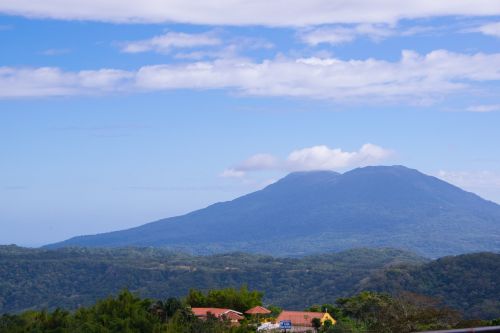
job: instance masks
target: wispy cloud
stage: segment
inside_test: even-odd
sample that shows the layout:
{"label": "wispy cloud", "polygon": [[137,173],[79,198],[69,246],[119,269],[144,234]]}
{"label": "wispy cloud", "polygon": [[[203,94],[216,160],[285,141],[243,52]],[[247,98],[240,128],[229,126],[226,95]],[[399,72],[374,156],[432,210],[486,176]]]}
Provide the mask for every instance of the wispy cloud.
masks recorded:
{"label": "wispy cloud", "polygon": [[472,171],[441,170],[436,173],[436,175],[437,177],[442,179],[466,190],[473,192],[500,203],[500,173],[488,170]]}
{"label": "wispy cloud", "polygon": [[60,55],[67,54],[71,52],[71,50],[66,48],[50,48],[52,49],[47,49],[40,52],[40,54],[47,56],[55,56]]}
{"label": "wispy cloud", "polygon": [[201,47],[220,45],[223,42],[212,32],[193,34],[178,32],[168,32],[164,34],[147,39],[136,41],[132,41],[121,43],[121,51],[128,53],[136,53],[152,51],[160,53],[168,53],[175,49],[187,49]]}
{"label": "wispy cloud", "polygon": [[373,41],[377,42],[390,37],[399,36],[411,36],[419,34],[428,33],[437,28],[429,26],[416,26],[409,28],[401,28],[392,24],[377,24],[363,23],[365,24],[347,25],[337,25],[303,29],[298,35],[299,39],[305,43],[314,46],[321,44],[327,44],[336,45],[351,42],[358,38],[363,37],[371,39]]}
{"label": "wispy cloud", "polygon": [[393,23],[401,19],[423,18],[454,15],[479,16],[491,16],[500,14],[500,2],[490,0],[459,0],[447,1],[425,0],[408,0],[404,1],[386,0],[375,1],[371,0],[319,0],[305,1],[301,0],[273,1],[257,0],[251,1],[241,0],[225,1],[219,0],[202,2],[193,0],[174,0],[167,3],[161,0],[144,0],[140,1],[126,0],[92,0],[73,2],[69,5],[61,0],[34,1],[30,0],[5,0],[0,3],[0,13],[26,16],[70,20],[88,20],[112,22],[140,22],[159,23],[172,22],[211,25],[254,25],[277,26],[301,26],[340,23]]}
{"label": "wispy cloud", "polygon": [[441,99],[444,95],[456,93],[466,93],[473,88],[482,89],[480,83],[500,80],[500,53],[490,54],[462,54],[441,50],[437,50],[424,55],[411,51],[404,51],[399,61],[393,62],[369,58],[362,60],[344,60],[336,58],[302,58],[294,59],[279,57],[259,62],[238,58],[218,59],[213,61],[193,62],[171,65],[144,66],[135,71],[107,69],[67,72],[57,68],[24,68],[0,67],[0,98],[52,96],[62,96],[124,92],[138,92],[180,89],[226,89],[236,91],[242,94],[261,96],[286,96],[327,99],[338,102],[361,103],[403,103],[418,104],[431,102],[435,99]]}
{"label": "wispy cloud", "polygon": [[500,22],[493,22],[495,23],[491,23],[485,24],[473,29],[469,29],[468,31],[471,31],[483,33],[483,34],[496,37],[500,37]]}
{"label": "wispy cloud", "polygon": [[386,25],[362,24],[352,26],[343,26],[323,27],[311,30],[304,31],[299,34],[299,38],[304,42],[310,45],[315,46],[323,43],[336,45],[350,42],[361,36],[365,36],[373,40],[380,40],[396,34],[395,30]]}
{"label": "wispy cloud", "polygon": [[7,186],[3,186],[2,189],[6,191],[19,191],[28,189],[28,186],[20,185],[11,185]]}
{"label": "wispy cloud", "polygon": [[327,170],[336,170],[374,164],[386,159],[393,154],[392,150],[381,147],[373,144],[367,143],[362,146],[358,151],[349,152],[338,148],[331,148],[324,145],[320,145],[291,151],[285,160],[270,154],[256,154],[230,168],[223,171],[220,175],[221,177],[243,178],[249,172],[274,170],[287,172],[294,171]]}
{"label": "wispy cloud", "polygon": [[260,38],[236,37],[237,38],[232,38],[226,41],[221,45],[217,45],[211,48],[206,48],[193,50],[189,50],[185,52],[178,52],[173,56],[178,59],[192,60],[215,59],[232,59],[241,57],[244,52],[249,50],[266,49],[270,49],[274,48],[274,44],[264,39]]}
{"label": "wispy cloud", "polygon": [[466,108],[466,111],[473,112],[478,112],[480,113],[485,112],[489,112],[500,111],[500,104],[491,104],[487,105],[476,105],[470,106]]}
{"label": "wispy cloud", "polygon": [[91,94],[98,94],[122,91],[126,88],[128,80],[132,78],[134,74],[126,71],[111,69],[103,69],[90,71],[66,72],[58,68],[49,67],[33,68],[24,68],[0,67],[0,98],[42,97],[82,95]]}

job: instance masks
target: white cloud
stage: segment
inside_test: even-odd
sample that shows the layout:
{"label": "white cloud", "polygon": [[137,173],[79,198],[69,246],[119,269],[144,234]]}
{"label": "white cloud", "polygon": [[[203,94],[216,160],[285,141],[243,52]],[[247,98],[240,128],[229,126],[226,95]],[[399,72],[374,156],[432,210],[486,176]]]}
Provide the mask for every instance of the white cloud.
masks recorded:
{"label": "white cloud", "polygon": [[416,26],[409,28],[402,29],[390,24],[379,24],[363,23],[365,24],[349,25],[338,25],[303,29],[299,34],[299,38],[305,43],[314,46],[321,44],[329,44],[336,45],[351,42],[360,37],[367,37],[374,41],[379,41],[394,36],[410,36],[418,34],[428,33],[437,29],[436,27],[426,26]]}
{"label": "white cloud", "polygon": [[478,171],[451,171],[441,170],[435,175],[438,177],[459,187],[500,203],[500,175],[496,172],[486,170]]}
{"label": "white cloud", "polygon": [[480,32],[486,35],[488,35],[496,37],[500,37],[500,22],[495,22],[497,23],[492,23],[486,24],[481,26],[476,29],[472,30],[473,31]]}
{"label": "white cloud", "polygon": [[279,160],[274,156],[270,154],[255,154],[232,168],[225,169],[220,175],[221,177],[230,178],[241,178],[245,176],[248,171],[270,170],[279,167]]}
{"label": "white cloud", "polygon": [[444,95],[468,89],[475,82],[500,80],[500,54],[483,54],[467,55],[438,50],[423,56],[411,51],[404,51],[400,61],[394,62],[373,59],[357,60],[343,60],[335,58],[302,58],[298,59],[278,58],[257,63],[246,60],[226,59],[209,62],[199,62],[180,65],[163,65],[142,67],[137,74],[137,87],[148,90],[158,90],[182,88],[193,89],[233,89],[247,95],[274,96],[290,96],[328,99],[358,103],[373,102],[422,103]]}
{"label": "white cloud", "polygon": [[43,50],[43,51],[39,53],[46,56],[54,56],[66,54],[71,52],[71,50],[69,49],[62,48],[60,49],[49,49]]}
{"label": "white cloud", "polygon": [[343,151],[339,148],[332,149],[324,145],[316,146],[293,151],[288,157],[286,161],[287,169],[294,171],[311,170],[336,170],[351,167],[369,165],[383,160],[391,155],[391,151],[375,145],[368,143],[362,146],[358,151],[350,152]]}
{"label": "white cloud", "polygon": [[481,113],[488,112],[500,111],[500,104],[491,104],[489,105],[477,105],[469,106],[466,110],[466,111],[473,112],[477,112]]}
{"label": "white cloud", "polygon": [[215,0],[211,1],[179,0],[144,0],[140,1],[130,0],[96,0],[74,1],[70,4],[65,0],[46,0],[42,1],[24,0],[3,0],[0,4],[0,13],[30,17],[72,20],[90,20],[112,22],[138,22],[161,23],[170,22],[213,25],[255,25],[278,26],[301,26],[338,23],[392,23],[402,19],[422,18],[453,15],[466,16],[491,16],[500,14],[500,2],[491,0],[405,0],[346,0],[277,0],[273,1],[263,0]]}
{"label": "white cloud", "polygon": [[385,25],[364,24],[360,24],[355,26],[349,27],[344,26],[324,27],[302,32],[300,35],[300,39],[307,44],[315,46],[324,43],[336,45],[353,41],[355,39],[359,36],[366,36],[374,40],[380,40],[396,34],[395,30]]}
{"label": "white cloud", "polygon": [[196,50],[189,50],[186,52],[179,52],[175,54],[175,58],[180,59],[197,60],[210,58],[215,59],[229,59],[238,57],[241,52],[245,50],[268,49],[273,49],[275,45],[266,40],[259,38],[238,37],[238,38],[229,39],[224,47]]}
{"label": "white cloud", "polygon": [[288,172],[293,171],[328,170],[337,170],[374,164],[386,159],[392,155],[392,151],[373,144],[367,143],[362,146],[358,151],[348,152],[338,148],[330,148],[324,145],[320,145],[296,150],[292,151],[284,160],[269,154],[257,154],[231,168],[224,170],[221,176],[243,178],[248,172],[259,171],[284,171]]}
{"label": "white cloud", "polygon": [[82,95],[91,94],[97,94],[121,91],[126,90],[127,83],[134,76],[130,72],[112,69],[103,69],[91,71],[69,72],[65,72],[57,68],[48,67],[36,68],[22,68],[0,67],[0,98],[40,97]]}
{"label": "white cloud", "polygon": [[230,58],[201,62],[193,62],[171,65],[144,66],[135,71],[125,71],[113,69],[105,69],[75,72],[66,72],[56,68],[22,68],[0,67],[0,97],[22,97],[55,96],[123,91],[136,93],[143,91],[157,91],[175,89],[230,89],[247,95],[266,96],[287,96],[328,99],[338,102],[363,103],[426,103],[452,93],[468,93],[472,88],[481,89],[477,83],[500,80],[500,53],[490,54],[477,53],[472,55],[448,52],[444,50],[437,50],[424,55],[411,51],[403,51],[400,60],[394,62],[370,58],[362,60],[344,60],[336,58],[304,58],[294,59],[279,57],[257,63],[247,59]]}
{"label": "white cloud", "polygon": [[485,170],[481,171],[452,171],[440,170],[437,175],[440,178],[453,183],[458,186],[462,186],[466,188],[475,187],[492,187],[500,189],[500,175],[494,172]]}
{"label": "white cloud", "polygon": [[213,46],[221,44],[221,40],[212,33],[207,33],[193,34],[174,32],[169,32],[160,36],[156,36],[152,38],[148,39],[123,43],[122,48],[122,52],[133,53],[137,53],[151,51],[162,53],[168,53],[174,49],[183,48],[191,48],[207,46]]}
{"label": "white cloud", "polygon": [[268,154],[257,154],[252,156],[246,160],[242,162],[236,167],[238,170],[249,171],[254,171],[264,169],[270,169],[275,168],[278,164],[277,158],[272,155]]}
{"label": "white cloud", "polygon": [[246,173],[244,171],[238,170],[231,168],[227,169],[226,169],[218,176],[225,178],[240,178],[244,177]]}

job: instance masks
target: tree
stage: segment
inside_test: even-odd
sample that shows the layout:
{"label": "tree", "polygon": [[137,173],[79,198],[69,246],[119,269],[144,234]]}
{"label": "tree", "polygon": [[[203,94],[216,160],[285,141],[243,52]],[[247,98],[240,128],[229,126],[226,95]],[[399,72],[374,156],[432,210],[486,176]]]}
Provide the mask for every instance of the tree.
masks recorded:
{"label": "tree", "polygon": [[246,286],[242,286],[240,289],[230,288],[215,290],[210,290],[205,294],[199,290],[193,289],[190,290],[188,295],[185,300],[186,303],[192,307],[208,307],[229,308],[238,311],[243,312],[257,305],[262,305],[262,301],[263,293],[256,291],[249,291]]}
{"label": "tree", "polygon": [[311,323],[316,332],[318,332],[319,329],[322,325],[321,320],[318,318],[313,318],[311,321]]}
{"label": "tree", "polygon": [[431,298],[425,296],[409,293],[402,293],[396,297],[392,297],[387,294],[381,294],[373,292],[363,292],[355,296],[348,298],[339,299],[337,302],[340,306],[343,313],[346,316],[365,323],[369,329],[382,333],[401,333],[412,332],[420,330],[443,329],[454,327],[458,321],[459,317],[458,313],[447,308],[439,306],[439,303]]}

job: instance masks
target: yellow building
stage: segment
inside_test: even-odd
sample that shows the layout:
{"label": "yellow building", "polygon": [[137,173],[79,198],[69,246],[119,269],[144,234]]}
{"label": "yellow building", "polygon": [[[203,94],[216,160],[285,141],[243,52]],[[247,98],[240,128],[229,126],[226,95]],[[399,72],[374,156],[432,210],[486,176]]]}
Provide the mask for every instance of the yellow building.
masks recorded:
{"label": "yellow building", "polygon": [[320,319],[322,325],[324,325],[325,321],[329,320],[334,325],[336,321],[329,313],[317,312],[292,311],[287,311],[283,310],[275,321],[278,323],[283,320],[290,320],[293,326],[304,327],[312,327],[312,320],[316,318]]}

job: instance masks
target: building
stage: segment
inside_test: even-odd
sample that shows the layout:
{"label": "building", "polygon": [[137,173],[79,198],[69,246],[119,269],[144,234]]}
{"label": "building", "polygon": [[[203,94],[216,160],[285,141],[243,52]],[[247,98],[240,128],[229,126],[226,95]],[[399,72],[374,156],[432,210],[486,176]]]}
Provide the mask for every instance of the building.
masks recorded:
{"label": "building", "polygon": [[238,324],[240,320],[245,319],[242,313],[234,310],[221,308],[190,308],[195,316],[201,319],[207,319],[208,316],[211,315],[221,320],[227,320],[234,324]]}
{"label": "building", "polygon": [[245,311],[245,314],[255,316],[263,316],[271,314],[271,311],[268,309],[264,307],[260,306],[257,306]]}
{"label": "building", "polygon": [[312,327],[312,321],[314,318],[318,318],[322,325],[328,320],[335,325],[336,321],[329,313],[317,312],[290,311],[283,310],[279,315],[276,320],[277,323],[284,320],[290,320],[292,324],[292,331],[300,331],[303,329]]}

